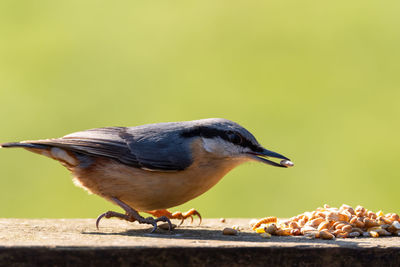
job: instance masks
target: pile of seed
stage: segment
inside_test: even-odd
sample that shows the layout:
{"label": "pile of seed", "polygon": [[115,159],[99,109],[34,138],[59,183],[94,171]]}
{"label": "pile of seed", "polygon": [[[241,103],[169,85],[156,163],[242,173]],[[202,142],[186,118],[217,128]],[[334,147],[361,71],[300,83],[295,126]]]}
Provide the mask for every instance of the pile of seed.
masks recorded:
{"label": "pile of seed", "polygon": [[357,237],[361,236],[365,237],[369,237],[392,236],[390,235],[400,236],[400,222],[399,215],[395,213],[389,213],[384,215],[382,211],[374,212],[370,211],[361,206],[357,206],[354,210],[351,206],[343,205],[339,208],[333,208],[325,204],[323,208],[318,208],[311,212],[305,212],[289,219],[281,221],[274,217],[268,217],[258,220],[253,220],[249,223],[253,230],[260,234],[263,237],[268,238],[272,235],[287,236],[294,236],[303,235],[310,238],[320,238],[324,239],[343,238]]}

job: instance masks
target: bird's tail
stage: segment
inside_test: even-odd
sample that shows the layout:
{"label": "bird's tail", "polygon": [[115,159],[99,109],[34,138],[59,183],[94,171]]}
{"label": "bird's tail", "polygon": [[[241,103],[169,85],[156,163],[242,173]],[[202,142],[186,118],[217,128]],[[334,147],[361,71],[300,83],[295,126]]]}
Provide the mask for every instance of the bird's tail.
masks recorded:
{"label": "bird's tail", "polygon": [[44,140],[39,140],[37,141],[31,141],[13,142],[0,144],[0,147],[5,148],[21,147],[29,151],[57,160],[67,167],[71,167],[76,166],[79,161],[74,153],[70,153],[67,151],[49,144],[38,144],[35,142],[46,141]]}
{"label": "bird's tail", "polygon": [[24,148],[43,149],[45,149],[49,148],[49,146],[38,144],[34,144],[24,141],[22,142],[13,142],[0,144],[0,147],[5,148],[21,147]]}

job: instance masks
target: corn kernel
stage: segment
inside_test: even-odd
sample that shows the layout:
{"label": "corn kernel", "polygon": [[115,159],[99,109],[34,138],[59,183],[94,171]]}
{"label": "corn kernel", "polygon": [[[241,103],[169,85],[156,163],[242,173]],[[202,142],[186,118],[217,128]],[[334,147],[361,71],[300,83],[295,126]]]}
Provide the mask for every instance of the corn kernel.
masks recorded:
{"label": "corn kernel", "polygon": [[265,231],[264,227],[260,227],[255,229],[256,233],[262,234],[260,233],[265,233]]}

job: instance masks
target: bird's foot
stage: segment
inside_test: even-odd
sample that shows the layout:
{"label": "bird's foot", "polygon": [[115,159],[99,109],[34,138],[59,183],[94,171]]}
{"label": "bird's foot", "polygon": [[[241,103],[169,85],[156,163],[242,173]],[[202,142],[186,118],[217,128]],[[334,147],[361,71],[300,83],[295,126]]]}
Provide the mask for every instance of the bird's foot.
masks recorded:
{"label": "bird's foot", "polygon": [[157,222],[164,221],[162,222],[167,222],[169,226],[169,231],[173,230],[172,229],[172,225],[169,219],[165,216],[157,216],[158,218],[149,217],[145,218],[141,216],[138,212],[125,203],[118,199],[114,197],[111,198],[112,201],[123,209],[124,209],[126,213],[124,214],[112,211],[108,211],[102,214],[98,217],[96,221],[96,226],[98,230],[99,221],[103,218],[113,218],[113,217],[125,220],[131,222],[137,221],[141,224],[149,224],[153,225],[153,228],[151,232],[152,234],[157,228]]}
{"label": "bird's foot", "polygon": [[135,220],[136,219],[132,216],[127,215],[129,214],[124,214],[112,211],[108,211],[98,216],[98,217],[96,221],[96,225],[97,229],[99,229],[98,224],[99,226],[99,223],[102,218],[113,218],[113,217],[125,220],[130,222],[134,222]]}
{"label": "bird's foot", "polygon": [[191,224],[193,221],[193,217],[194,215],[198,216],[200,220],[199,225],[201,224],[202,220],[202,218],[200,214],[197,210],[193,209],[191,209],[188,211],[184,213],[178,211],[173,213],[165,209],[161,210],[146,211],[148,212],[146,213],[152,214],[152,215],[157,217],[162,216],[164,216],[170,219],[180,219],[181,221],[179,225],[181,225],[184,221],[185,219],[190,218],[191,220]]}

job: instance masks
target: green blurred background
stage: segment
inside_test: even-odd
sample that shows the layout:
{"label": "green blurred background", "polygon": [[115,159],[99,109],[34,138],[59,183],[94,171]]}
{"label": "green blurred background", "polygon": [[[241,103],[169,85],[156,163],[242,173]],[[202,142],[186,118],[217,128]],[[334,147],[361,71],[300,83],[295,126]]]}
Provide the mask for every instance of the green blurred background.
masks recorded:
{"label": "green blurred background", "polygon": [[[327,203],[333,206],[362,204],[368,209],[399,213],[399,196],[400,181],[398,172],[400,100],[400,30],[399,1],[337,1],[333,2],[315,1],[53,1],[0,1],[0,117],[1,121],[0,142],[57,137],[76,131],[103,126],[132,126],[156,122],[189,120],[212,117],[222,117],[236,121],[250,130],[265,147],[290,157],[297,165],[292,169],[281,169],[255,163],[245,164],[235,169],[206,194],[172,210],[186,210],[195,206],[205,217],[232,217],[291,216]],[[74,186],[69,172],[57,162],[20,149],[1,149],[0,154],[0,217],[95,217],[108,209],[120,210],[109,203]]]}

